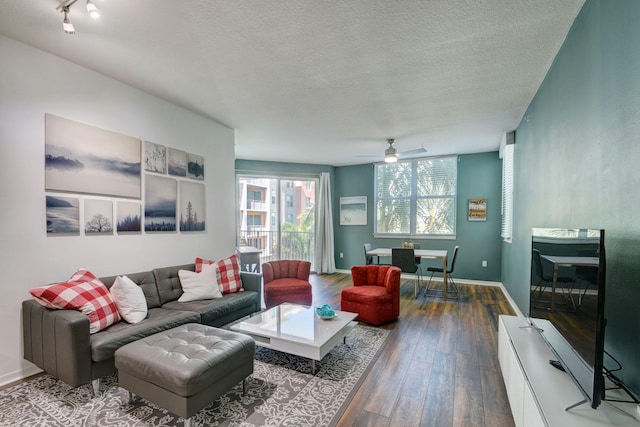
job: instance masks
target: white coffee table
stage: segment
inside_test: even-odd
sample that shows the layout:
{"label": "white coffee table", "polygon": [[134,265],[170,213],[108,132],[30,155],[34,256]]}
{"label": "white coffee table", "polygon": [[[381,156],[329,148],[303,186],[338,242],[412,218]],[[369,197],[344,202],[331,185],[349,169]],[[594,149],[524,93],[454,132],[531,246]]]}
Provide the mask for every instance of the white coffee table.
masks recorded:
{"label": "white coffee table", "polygon": [[284,303],[231,326],[232,330],[246,334],[254,338],[257,345],[295,355],[308,358],[312,360],[312,372],[315,373],[315,361],[320,361],[340,340],[344,340],[346,336],[357,324],[354,320],[358,313],[335,311],[336,317],[329,320],[322,320],[316,314],[315,308],[296,304]]}

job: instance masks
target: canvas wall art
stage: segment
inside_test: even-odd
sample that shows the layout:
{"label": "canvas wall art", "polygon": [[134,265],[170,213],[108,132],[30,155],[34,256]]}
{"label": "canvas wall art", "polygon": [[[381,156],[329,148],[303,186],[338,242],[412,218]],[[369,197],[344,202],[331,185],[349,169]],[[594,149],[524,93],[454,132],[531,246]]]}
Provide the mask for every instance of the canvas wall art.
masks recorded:
{"label": "canvas wall art", "polygon": [[46,225],[47,233],[79,233],[80,229],[79,216],[79,198],[75,198],[54,196],[46,195]]}
{"label": "canvas wall art", "polygon": [[468,204],[468,221],[486,221],[487,215],[487,198],[470,198]]}
{"label": "canvas wall art", "polygon": [[117,216],[116,229],[118,233],[135,232],[141,232],[141,207],[140,203],[134,202],[118,201],[116,206],[117,212]]}
{"label": "canvas wall art", "polygon": [[340,225],[367,225],[367,196],[355,196],[353,197],[340,197]]}
{"label": "canvas wall art", "polygon": [[98,200],[84,199],[84,212],[85,234],[113,234],[113,205],[111,200]]}
{"label": "canvas wall art", "polygon": [[205,157],[189,153],[188,156],[188,178],[203,180],[204,178],[204,158]]}
{"label": "canvas wall art", "polygon": [[141,140],[52,115],[46,113],[45,120],[45,190],[116,196],[140,199],[141,194]]}
{"label": "canvas wall art", "polygon": [[180,231],[186,232],[195,231],[204,231],[206,219],[205,185],[186,181],[180,181]]}
{"label": "canvas wall art", "polygon": [[145,153],[144,160],[145,170],[147,171],[165,174],[167,169],[167,164],[166,147],[162,145],[156,144],[145,140]]}
{"label": "canvas wall art", "polygon": [[183,151],[171,148],[167,148],[168,164],[168,173],[171,175],[186,177],[187,175],[187,153]]}
{"label": "canvas wall art", "polygon": [[145,177],[145,209],[145,232],[159,232],[176,231],[177,182],[175,179],[148,174]]}

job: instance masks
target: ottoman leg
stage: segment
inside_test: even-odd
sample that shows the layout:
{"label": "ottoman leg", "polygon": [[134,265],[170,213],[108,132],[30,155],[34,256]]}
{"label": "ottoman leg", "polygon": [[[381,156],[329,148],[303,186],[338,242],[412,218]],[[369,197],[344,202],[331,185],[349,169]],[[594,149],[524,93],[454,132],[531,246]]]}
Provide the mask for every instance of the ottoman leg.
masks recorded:
{"label": "ottoman leg", "polygon": [[247,377],[243,379],[242,396],[246,395],[248,388],[248,377]]}
{"label": "ottoman leg", "polygon": [[128,395],[129,399],[128,402],[129,404],[133,404],[134,402],[134,394],[130,391],[128,391]]}

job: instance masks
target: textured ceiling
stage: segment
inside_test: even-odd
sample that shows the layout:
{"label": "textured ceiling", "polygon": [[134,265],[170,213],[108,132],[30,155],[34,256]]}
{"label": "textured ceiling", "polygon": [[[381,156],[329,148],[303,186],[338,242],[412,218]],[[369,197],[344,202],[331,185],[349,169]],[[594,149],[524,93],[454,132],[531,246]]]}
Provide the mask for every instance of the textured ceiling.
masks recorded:
{"label": "textured ceiling", "polygon": [[98,21],[88,17],[82,0],[71,7],[70,17],[77,31],[73,36],[62,32],[62,14],[56,10],[60,0],[1,0],[0,5],[0,34],[21,41],[140,89],[236,129],[236,158],[339,165],[365,163],[381,160],[388,137],[395,137],[399,152],[425,146],[428,155],[481,152],[498,149],[501,134],[516,127],[551,64],[584,0],[354,0],[350,1],[304,0],[93,0],[103,13]]}

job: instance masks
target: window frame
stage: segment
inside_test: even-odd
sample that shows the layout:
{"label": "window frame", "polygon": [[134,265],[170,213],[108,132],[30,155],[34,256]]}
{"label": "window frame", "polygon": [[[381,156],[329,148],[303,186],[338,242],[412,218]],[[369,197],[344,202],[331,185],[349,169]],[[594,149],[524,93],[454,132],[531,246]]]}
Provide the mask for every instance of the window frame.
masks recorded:
{"label": "window frame", "polygon": [[[446,155],[448,156],[426,157],[402,160],[393,164],[411,163],[411,172],[410,195],[402,197],[379,197],[378,185],[381,166],[386,166],[390,165],[381,162],[374,164],[374,231],[373,236],[376,238],[399,238],[422,239],[448,239],[452,240],[456,239],[457,229],[458,189],[458,155]],[[454,193],[447,195],[432,195],[428,196],[418,195],[417,182],[417,169],[419,163],[437,159],[451,159],[455,168],[455,178]],[[453,215],[453,232],[449,234],[432,234],[416,233],[417,221],[417,201],[426,199],[451,199],[453,207],[452,217]],[[403,200],[409,200],[409,233],[386,233],[378,231],[378,224],[379,202],[382,200]]]}

